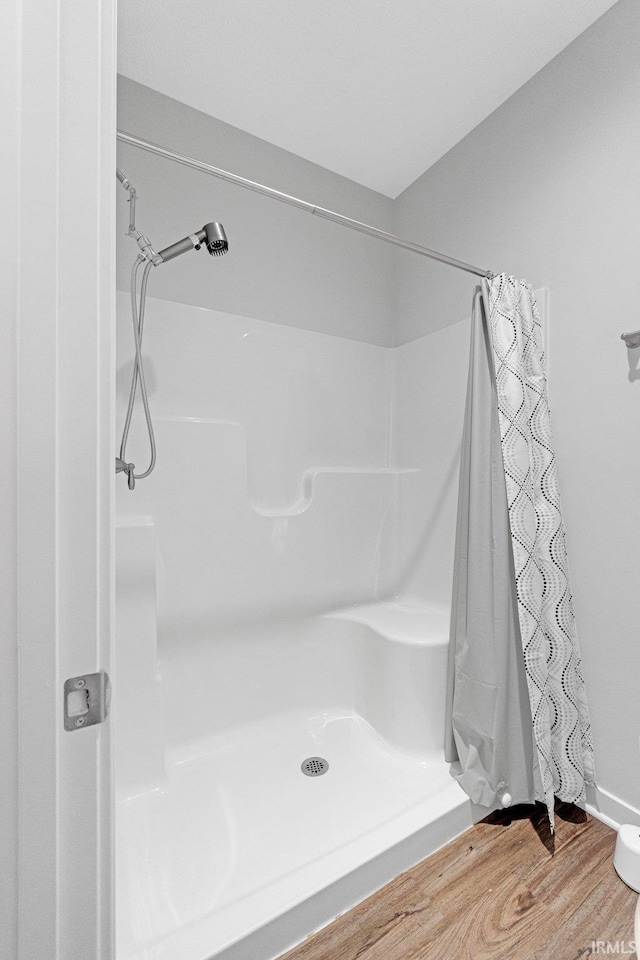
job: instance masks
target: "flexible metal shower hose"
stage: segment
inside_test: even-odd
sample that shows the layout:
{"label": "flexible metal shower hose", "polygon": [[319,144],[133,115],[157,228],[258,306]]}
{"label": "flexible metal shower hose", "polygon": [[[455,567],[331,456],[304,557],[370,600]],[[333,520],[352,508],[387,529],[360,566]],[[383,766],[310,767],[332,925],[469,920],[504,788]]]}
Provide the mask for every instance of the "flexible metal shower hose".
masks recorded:
{"label": "flexible metal shower hose", "polygon": [[[120,448],[120,459],[126,463],[126,446],[129,434],[138,382],[140,382],[140,389],[149,439],[151,454],[149,466],[143,473],[131,473],[133,481],[145,478],[153,471],[156,461],[156,444],[148,401],[142,357],[142,344],[147,285],[149,273],[154,264],[143,256],[139,255],[133,264],[131,278],[131,305],[135,350],[135,357],[128,405]],[[137,278],[139,266],[146,261],[140,292],[140,304],[138,309],[137,296]]]}

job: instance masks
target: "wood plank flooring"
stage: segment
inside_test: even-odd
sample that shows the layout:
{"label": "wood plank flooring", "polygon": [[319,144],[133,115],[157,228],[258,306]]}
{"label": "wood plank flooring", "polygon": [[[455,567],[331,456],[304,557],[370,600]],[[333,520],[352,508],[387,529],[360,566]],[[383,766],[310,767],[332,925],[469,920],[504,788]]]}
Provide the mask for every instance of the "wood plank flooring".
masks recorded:
{"label": "wood plank flooring", "polygon": [[557,804],[555,838],[549,832],[544,807],[517,807],[487,818],[283,956],[282,960],[504,960],[583,960],[588,957],[606,954],[635,960],[633,925],[637,895],[618,879],[612,864],[616,833],[571,805]]}

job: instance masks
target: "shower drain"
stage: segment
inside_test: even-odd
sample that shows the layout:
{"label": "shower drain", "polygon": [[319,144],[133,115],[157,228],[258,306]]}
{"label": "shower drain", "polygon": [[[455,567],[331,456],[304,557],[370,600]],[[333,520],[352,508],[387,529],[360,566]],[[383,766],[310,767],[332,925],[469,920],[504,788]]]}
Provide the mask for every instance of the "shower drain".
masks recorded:
{"label": "shower drain", "polygon": [[301,770],[306,776],[313,777],[320,776],[327,772],[329,765],[327,760],[321,757],[311,757],[304,760],[301,765]]}

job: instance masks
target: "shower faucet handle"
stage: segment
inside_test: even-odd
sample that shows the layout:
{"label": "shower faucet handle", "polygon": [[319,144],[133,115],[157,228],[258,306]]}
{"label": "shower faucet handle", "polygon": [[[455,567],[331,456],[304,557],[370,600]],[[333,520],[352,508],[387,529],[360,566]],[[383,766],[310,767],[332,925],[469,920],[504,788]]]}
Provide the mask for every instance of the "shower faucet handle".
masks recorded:
{"label": "shower faucet handle", "polygon": [[120,472],[125,472],[127,475],[128,488],[132,491],[135,487],[135,477],[134,472],[136,464],[124,462],[120,457],[116,457],[116,474]]}

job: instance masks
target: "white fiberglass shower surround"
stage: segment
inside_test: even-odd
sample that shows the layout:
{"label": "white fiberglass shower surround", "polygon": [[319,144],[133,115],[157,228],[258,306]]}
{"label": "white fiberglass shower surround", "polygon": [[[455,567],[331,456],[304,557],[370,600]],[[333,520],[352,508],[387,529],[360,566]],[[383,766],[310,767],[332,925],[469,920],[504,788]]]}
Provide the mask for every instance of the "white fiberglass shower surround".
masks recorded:
{"label": "white fiberglass shower surround", "polygon": [[[468,323],[464,321],[401,347],[390,348],[155,298],[151,276],[143,348],[158,451],[158,466],[132,490],[117,477],[117,960],[199,960],[273,957],[457,834],[472,821],[470,806],[443,759],[445,692],[457,469],[464,404]],[[123,419],[133,364],[129,294],[118,293],[118,417]],[[128,450],[147,456],[145,420],[134,418]],[[229,257],[233,255],[233,223],[227,222]]]}

